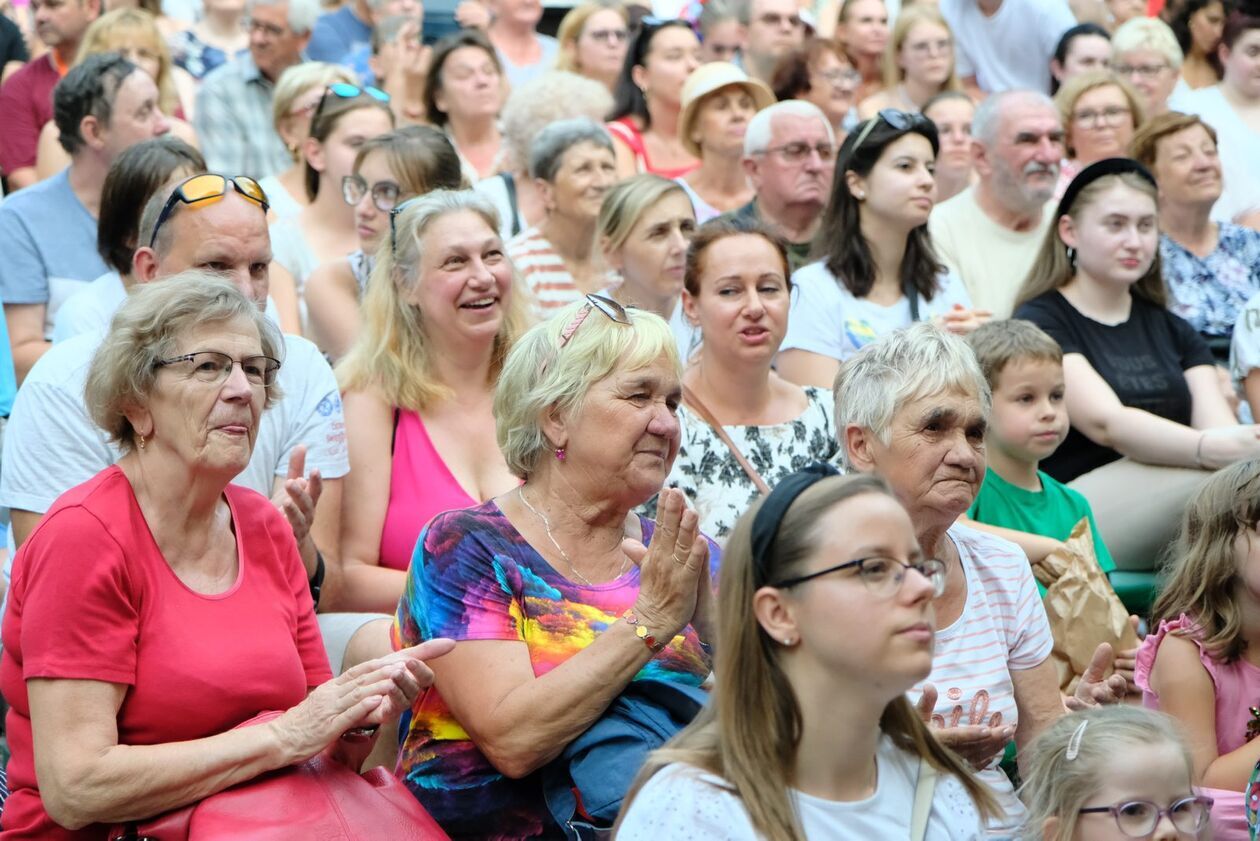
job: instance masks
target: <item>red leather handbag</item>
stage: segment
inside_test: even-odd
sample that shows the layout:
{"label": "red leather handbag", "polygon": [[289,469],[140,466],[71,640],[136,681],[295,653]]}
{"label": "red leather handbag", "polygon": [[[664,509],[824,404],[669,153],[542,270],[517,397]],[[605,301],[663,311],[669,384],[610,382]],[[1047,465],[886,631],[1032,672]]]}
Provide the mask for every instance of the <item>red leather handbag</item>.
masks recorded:
{"label": "red leather handbag", "polygon": [[[357,841],[449,841],[448,836],[397,778],[381,767],[360,775],[331,757],[328,749],[307,761],[254,778],[185,807],[145,820],[114,827],[107,837],[112,841],[319,841],[338,839]],[[264,723],[280,714],[270,711],[245,722],[241,727]]]}

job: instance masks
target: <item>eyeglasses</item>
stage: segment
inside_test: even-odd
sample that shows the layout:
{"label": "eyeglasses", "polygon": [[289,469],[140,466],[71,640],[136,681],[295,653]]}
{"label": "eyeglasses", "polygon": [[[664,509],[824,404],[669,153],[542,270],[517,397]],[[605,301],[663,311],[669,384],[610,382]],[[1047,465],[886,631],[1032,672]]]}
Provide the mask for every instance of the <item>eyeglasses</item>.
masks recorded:
{"label": "eyeglasses", "polygon": [[1130,801],[1109,806],[1083,808],[1079,810],[1080,814],[1100,813],[1111,813],[1114,817],[1119,830],[1129,838],[1147,838],[1153,833],[1163,817],[1167,816],[1177,830],[1182,833],[1195,834],[1207,825],[1214,799],[1204,796],[1192,796],[1175,801],[1165,810],[1153,802],[1141,800]]}
{"label": "eyeglasses", "polygon": [[584,33],[592,39],[601,43],[608,44],[619,44],[624,43],[628,40],[629,34],[628,30],[624,29],[605,29],[601,30],[591,30]]}
{"label": "eyeglasses", "polygon": [[352,206],[357,206],[362,200],[364,196],[370,192],[375,207],[382,212],[391,212],[397,204],[400,193],[400,186],[394,183],[386,181],[374,183],[370,188],[364,179],[357,174],[344,176],[342,180],[342,192],[345,203]]}
{"label": "eyeglasses", "polygon": [[349,83],[334,83],[327,88],[321,97],[312,117],[312,126],[317,122],[330,95],[343,99],[352,99],[365,95],[369,96],[382,104],[387,104],[391,101],[389,94],[373,86],[360,87]]}
{"label": "eyeglasses", "polygon": [[838,68],[830,70],[818,72],[818,76],[832,85],[838,87],[856,87],[861,83],[862,79],[861,73],[852,68]]}
{"label": "eyeglasses", "polygon": [[878,598],[887,598],[899,591],[908,570],[913,569],[933,584],[933,598],[939,597],[944,592],[946,581],[944,561],[936,559],[925,559],[907,563],[896,559],[874,556],[847,562],[805,575],[780,581],[769,585],[778,588],[789,588],[835,572],[857,567],[857,576],[872,595]]}
{"label": "eyeglasses", "polygon": [[920,114],[907,112],[894,109],[881,109],[874,117],[869,119],[858,136],[849,154],[854,155],[878,123],[883,122],[895,130],[900,131],[906,131],[918,127],[925,127],[931,123]]}
{"label": "eyeglasses", "polygon": [[586,294],[585,303],[561,331],[555,351],[545,358],[539,369],[540,376],[548,369],[558,353],[567,345],[577,331],[585,321],[592,311],[596,310],[614,322],[628,326],[633,326],[628,310],[634,307],[628,308],[608,297],[596,294]]}
{"label": "eyeglasses", "polygon": [[933,40],[911,43],[906,45],[907,49],[912,53],[919,56],[944,55],[948,54],[952,48],[952,40],[947,38]]}
{"label": "eyeglasses", "polygon": [[250,385],[268,387],[274,384],[281,364],[278,360],[263,355],[246,357],[238,361],[223,353],[215,351],[200,351],[158,361],[155,367],[168,367],[175,366],[186,375],[206,384],[219,385],[226,381],[235,365],[239,365]]}
{"label": "eyeglasses", "polygon": [[391,255],[396,256],[397,237],[396,224],[397,217],[413,202],[420,197],[416,196],[401,203],[389,210]]}
{"label": "eyeglasses", "polygon": [[255,20],[247,17],[242,20],[242,28],[249,33],[258,32],[272,38],[278,38],[286,34],[287,29],[278,25]]}
{"label": "eyeglasses", "polygon": [[195,205],[219,199],[226,195],[229,183],[237,193],[259,205],[265,214],[269,209],[269,204],[266,194],[257,181],[247,176],[237,176],[233,178],[216,174],[204,174],[190,177],[176,187],[166,202],[152,232],[149,247],[153,247],[162,226],[170,216],[176,204],[181,202],[190,205]]}
{"label": "eyeglasses", "polygon": [[1116,75],[1128,77],[1135,75],[1146,80],[1152,80],[1157,78],[1166,70],[1170,68],[1170,64],[1164,63],[1158,64],[1135,65],[1123,64],[1112,64],[1111,69]]}
{"label": "eyeglasses", "polygon": [[1132,113],[1130,108],[1118,106],[1109,106],[1100,110],[1088,109],[1072,113],[1073,119],[1085,128],[1092,128],[1100,125],[1111,126],[1117,126]]}
{"label": "eyeglasses", "polygon": [[784,15],[777,13],[769,12],[760,15],[757,19],[760,23],[766,26],[778,28],[785,25],[792,29],[798,29],[802,24],[802,18],[798,15]]}
{"label": "eyeglasses", "polygon": [[792,164],[800,163],[807,159],[811,152],[816,152],[819,158],[824,162],[828,162],[832,160],[835,154],[835,148],[831,143],[823,142],[812,146],[803,142],[794,142],[775,147],[770,147],[753,154],[761,154],[778,153],[785,162]]}

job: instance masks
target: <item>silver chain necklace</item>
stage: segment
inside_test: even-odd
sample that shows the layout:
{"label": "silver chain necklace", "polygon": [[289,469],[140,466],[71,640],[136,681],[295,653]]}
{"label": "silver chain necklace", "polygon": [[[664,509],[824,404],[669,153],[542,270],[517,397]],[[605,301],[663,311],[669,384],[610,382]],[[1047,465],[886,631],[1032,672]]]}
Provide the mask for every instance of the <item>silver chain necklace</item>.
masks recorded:
{"label": "silver chain necklace", "polygon": [[[543,524],[547,537],[575,576],[588,586],[597,586],[576,568],[571,559],[553,536],[549,519],[532,505],[523,495],[523,485],[517,487],[518,497],[528,510],[536,516]],[[623,560],[616,577],[617,579],[624,573],[628,559],[623,552]]]}

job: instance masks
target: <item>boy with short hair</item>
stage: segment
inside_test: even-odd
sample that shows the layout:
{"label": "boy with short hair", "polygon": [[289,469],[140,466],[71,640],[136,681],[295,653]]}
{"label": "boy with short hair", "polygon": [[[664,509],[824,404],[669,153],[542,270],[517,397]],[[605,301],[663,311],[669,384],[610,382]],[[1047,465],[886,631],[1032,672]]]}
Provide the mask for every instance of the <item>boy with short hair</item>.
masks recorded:
{"label": "boy with short hair", "polygon": [[1037,469],[1040,461],[1053,453],[1066,437],[1070,425],[1064,400],[1065,386],[1061,348],[1051,337],[1029,321],[1011,319],[991,322],[972,332],[966,339],[974,351],[992,391],[992,411],[986,435],[987,469],[983,484],[966,516],[985,529],[1018,543],[1034,564],[1059,547],[1082,517],[1088,517],[1096,555],[1103,572],[1111,572],[1116,566],[1101,538],[1087,498]]}

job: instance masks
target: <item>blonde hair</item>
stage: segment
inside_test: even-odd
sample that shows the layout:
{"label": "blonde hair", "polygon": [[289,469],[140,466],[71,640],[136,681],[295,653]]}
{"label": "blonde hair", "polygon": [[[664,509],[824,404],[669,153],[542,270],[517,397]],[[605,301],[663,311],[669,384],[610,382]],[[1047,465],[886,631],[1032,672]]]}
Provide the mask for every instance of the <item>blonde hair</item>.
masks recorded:
{"label": "blonde hair", "polygon": [[[395,219],[397,246],[388,235],[382,239],[362,302],[362,325],[355,343],[335,369],[341,391],[375,389],[389,405],[418,412],[451,395],[449,389],[437,381],[434,370],[435,362],[420,309],[404,300],[404,294],[424,280],[419,276],[424,236],[434,221],[450,213],[473,212],[497,235],[499,221],[497,213],[485,197],[471,191],[437,190],[406,203]],[[489,377],[491,384],[498,375],[508,352],[527,324],[526,292],[513,269],[512,289],[494,345]]]}
{"label": "blonde hair", "polygon": [[[941,27],[948,33],[951,43],[951,50],[956,54],[956,43],[951,29],[935,5],[913,5],[903,8],[898,15],[892,28],[882,61],[882,72],[885,86],[890,89],[895,88],[904,79],[905,71],[898,63],[899,54],[912,29],[923,22]],[[941,91],[962,91],[962,85],[956,75],[956,56],[946,80],[941,86]]]}
{"label": "blonde hair", "polygon": [[346,67],[324,62],[307,61],[291,66],[282,72],[274,87],[272,99],[273,124],[278,131],[283,122],[291,117],[290,113],[299,98],[305,93],[316,88],[323,90],[336,83],[358,84],[352,73]]}
{"label": "blonde hair", "polygon": [[1164,56],[1168,60],[1172,71],[1179,71],[1184,59],[1183,52],[1172,29],[1164,21],[1153,17],[1139,16],[1129,20],[1116,29],[1111,38],[1113,62],[1119,54],[1139,50],[1151,50]]}
{"label": "blonde hair", "polygon": [[[135,447],[136,433],[125,412],[145,406],[157,379],[160,361],[178,354],[178,338],[195,327],[246,318],[258,331],[263,355],[283,361],[285,344],[278,330],[236,286],[215,274],[192,269],[159,281],[137,285],[113,316],[108,334],[93,357],[85,380],[84,399],[90,417],[126,453]],[[277,383],[266,387],[265,409],[282,397],[280,387]]]}
{"label": "blonde hair", "polygon": [[173,78],[173,63],[169,48],[158,27],[153,14],[141,8],[119,8],[102,15],[89,25],[82,39],[75,61],[76,66],[91,55],[109,52],[120,52],[124,47],[147,48],[158,61],[158,74],[154,80],[159,92],[158,105],[167,116],[172,115],[181,106]]}
{"label": "blonde hair", "polygon": [[577,61],[576,45],[589,19],[596,13],[603,10],[614,11],[621,17],[624,23],[629,24],[629,16],[623,4],[614,0],[584,0],[571,8],[564,16],[559,25],[556,36],[560,48],[555,63],[555,70],[577,73],[582,73]]}
{"label": "blonde hair", "polygon": [[[752,525],[765,498],[759,499],[738,521],[724,549],[718,582],[717,645],[713,698],[694,721],[663,748],[651,754],[625,798],[621,815],[625,815],[642,786],[664,766],[678,762],[718,775],[733,785],[756,833],[767,841],[796,841],[805,837],[789,795],[793,762],[802,736],[803,721],[799,702],[781,663],[782,650],[759,623],[752,609],[755,594],[763,585],[799,574],[819,547],[823,517],[841,502],[866,494],[893,495],[886,482],[874,475],[855,474],[822,479],[801,493],[786,510],[763,570],[757,570],[751,546]],[[900,749],[925,760],[942,773],[955,775],[986,817],[1001,813],[993,796],[957,756],[940,745],[903,694],[886,705],[878,727]]]}
{"label": "blonde hair", "polygon": [[1136,91],[1128,81],[1107,71],[1091,71],[1074,76],[1063,82],[1061,87],[1054,97],[1054,101],[1066,133],[1066,143],[1068,155],[1074,157],[1076,153],[1072,143],[1072,117],[1077,102],[1081,96],[1093,90],[1106,87],[1116,87],[1121,91],[1127,101],[1134,132],[1144,123],[1144,107],[1140,98]]}
{"label": "blonde hair", "polygon": [[641,369],[664,355],[681,377],[681,364],[676,343],[668,323],[650,311],[631,308],[627,310],[631,325],[617,323],[600,312],[589,311],[564,346],[560,347],[561,334],[588,303],[580,300],[563,308],[547,321],[533,326],[513,347],[502,369],[494,397],[493,410],[496,421],[497,440],[510,472],[527,481],[551,447],[540,425],[546,413],[554,411],[570,418],[580,411],[590,387],[614,372]]}
{"label": "blonde hair", "polygon": [[619,182],[608,190],[602,202],[597,225],[602,247],[607,252],[614,252],[623,246],[641,217],[668,195],[675,193],[687,194],[678,182],[657,175],[645,173],[633,176]]}
{"label": "blonde hair", "polygon": [[[1074,837],[1079,811],[1107,780],[1108,767],[1137,747],[1163,744],[1176,747],[1185,762],[1187,787],[1192,783],[1193,765],[1176,723],[1165,714],[1135,706],[1119,704],[1096,707],[1061,717],[1041,733],[1025,753],[1026,772],[1020,796],[1030,811],[1023,832],[1024,841],[1069,841]],[[1057,817],[1059,827],[1053,837],[1043,835],[1045,821]]]}
{"label": "blonde hair", "polygon": [[1239,535],[1260,522],[1260,461],[1251,460],[1237,463],[1216,472],[1205,481],[1185,508],[1177,541],[1164,568],[1165,582],[1152,608],[1152,622],[1174,620],[1186,613],[1194,623],[1193,637],[1214,658],[1229,663],[1239,659],[1248,646],[1241,633],[1243,620],[1236,595],[1239,573],[1235,542]]}
{"label": "blonde hair", "polygon": [[[1101,195],[1117,185],[1123,185],[1149,196],[1158,204],[1158,190],[1143,177],[1132,171],[1100,177],[1082,189],[1073,202],[1061,215],[1056,215],[1046,233],[1036,259],[1017,296],[1017,306],[1048,292],[1061,288],[1073,279],[1075,273],[1074,262],[1068,258],[1067,249],[1059,233],[1058,221],[1063,216],[1077,217]],[[1161,308],[1167,305],[1167,293],[1162,276],[1161,259],[1157,248],[1150,268],[1132,287],[1133,294]]]}

